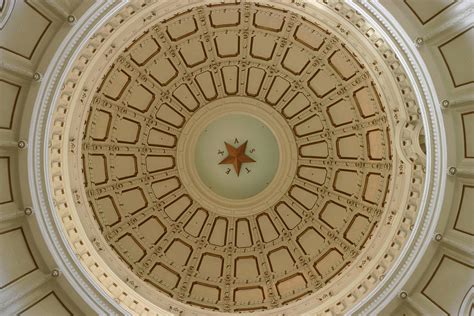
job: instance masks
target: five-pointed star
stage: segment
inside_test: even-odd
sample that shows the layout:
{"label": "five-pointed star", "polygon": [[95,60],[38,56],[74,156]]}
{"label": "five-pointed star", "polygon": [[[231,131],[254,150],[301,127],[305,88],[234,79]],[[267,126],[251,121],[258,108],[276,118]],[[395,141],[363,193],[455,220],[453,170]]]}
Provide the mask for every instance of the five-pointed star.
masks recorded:
{"label": "five-pointed star", "polygon": [[245,152],[247,144],[247,140],[244,143],[237,148],[234,147],[226,142],[225,141],[226,148],[228,152],[228,156],[222,160],[219,164],[232,164],[234,167],[235,171],[239,177],[241,166],[244,163],[254,162],[256,161],[246,155]]}

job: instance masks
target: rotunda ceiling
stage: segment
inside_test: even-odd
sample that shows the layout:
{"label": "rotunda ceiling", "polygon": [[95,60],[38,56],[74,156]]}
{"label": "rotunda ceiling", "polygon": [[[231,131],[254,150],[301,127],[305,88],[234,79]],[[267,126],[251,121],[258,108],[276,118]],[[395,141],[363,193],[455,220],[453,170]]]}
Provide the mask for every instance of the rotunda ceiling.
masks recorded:
{"label": "rotunda ceiling", "polygon": [[[92,212],[109,244],[134,273],[158,290],[187,303],[221,311],[237,311],[273,308],[300,298],[319,289],[343,272],[364,247],[381,217],[390,181],[390,160],[391,134],[376,84],[356,54],[323,26],[286,11],[254,5],[245,8],[235,5],[198,7],[158,23],[129,45],[100,83],[84,131],[84,176]],[[237,211],[227,215],[219,211],[219,206],[226,207],[227,200],[250,199],[272,180],[278,197],[258,207],[249,201],[245,206],[252,216],[242,216]],[[260,121],[258,112],[250,108],[247,115],[240,114],[239,102],[251,104],[283,119],[269,127]],[[218,119],[212,120],[213,103],[240,96]],[[204,122],[190,133],[183,134],[186,124],[198,111],[203,111]],[[202,208],[208,198],[195,187],[205,184],[214,194],[215,209]],[[287,129],[292,139],[285,145],[269,130]],[[196,181],[182,182],[189,169],[197,169]],[[273,178],[277,168],[294,171]],[[236,165],[231,161],[233,153],[241,150]],[[200,136],[196,143],[188,141],[194,136]],[[286,168],[283,163],[298,168]],[[179,141],[185,143],[177,150]]]}
{"label": "rotunda ceiling", "polygon": [[[403,164],[423,155],[417,144],[393,142],[402,135],[418,135],[420,127],[414,129],[399,123],[416,104],[406,102],[395,81],[381,75],[385,69],[370,42],[347,41],[344,26],[329,27],[326,20],[293,12],[287,8],[256,3],[212,4],[182,9],[148,27],[118,49],[112,47],[89,82],[91,99],[81,98],[69,131],[73,146],[79,138],[80,150],[70,149],[69,178],[85,232],[96,246],[106,242],[107,247],[98,246],[103,262],[138,294],[152,302],[178,302],[204,309],[225,312],[269,310],[312,297],[313,305],[325,302],[337,293],[343,293],[349,300],[359,277],[373,285],[381,280],[401,248],[388,251],[390,240],[396,237],[401,245],[407,236],[397,228],[402,218],[398,208],[404,208],[408,198],[417,206],[416,196],[407,196],[411,185],[421,185],[423,180],[410,181],[411,172],[421,174],[422,161],[413,169]],[[383,259],[387,266],[376,265],[375,256]],[[87,206],[80,203],[80,196],[87,196]],[[411,218],[402,219],[409,227]]]}

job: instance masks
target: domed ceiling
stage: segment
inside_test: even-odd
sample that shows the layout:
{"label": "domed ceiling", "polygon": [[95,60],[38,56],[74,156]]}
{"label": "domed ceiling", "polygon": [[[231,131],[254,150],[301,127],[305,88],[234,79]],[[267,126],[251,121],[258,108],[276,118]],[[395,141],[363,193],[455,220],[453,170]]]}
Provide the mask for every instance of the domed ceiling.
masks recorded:
{"label": "domed ceiling", "polygon": [[[346,7],[315,7],[312,15],[269,3],[244,2],[235,4],[211,3],[199,6],[179,6],[168,15],[151,10],[105,42],[105,32],[119,29],[124,10],[95,34],[73,64],[52,120],[51,175],[53,188],[64,182],[72,197],[63,199],[61,188],[54,191],[60,211],[71,218],[64,223],[73,243],[107,290],[120,279],[130,290],[121,290],[133,302],[144,299],[144,311],[174,306],[191,311],[245,312],[278,310],[299,300],[299,311],[333,308],[340,311],[354,304],[381,281],[401,251],[411,229],[423,189],[425,156],[418,139],[424,140],[415,98],[395,56],[355,12]],[[334,23],[335,12],[345,11],[355,24]],[[56,148],[63,137],[70,142]]]}
{"label": "domed ceiling", "polygon": [[183,302],[208,309],[230,312],[270,309],[291,303],[334,283],[365,250],[387,213],[389,193],[393,185],[393,130],[389,126],[379,86],[358,54],[338,36],[316,21],[285,10],[245,2],[239,5],[212,5],[195,7],[153,25],[126,47],[100,81],[84,123],[82,154],[85,186],[91,211],[103,236],[128,269],[158,292]]}
{"label": "domed ceiling", "polygon": [[468,315],[474,301],[472,247],[472,204],[474,141],[472,82],[473,4],[465,1],[394,1],[292,0],[224,1],[206,0],[54,1],[0,0],[0,136],[0,315],[226,315],[239,313],[265,315],[410,315]]}

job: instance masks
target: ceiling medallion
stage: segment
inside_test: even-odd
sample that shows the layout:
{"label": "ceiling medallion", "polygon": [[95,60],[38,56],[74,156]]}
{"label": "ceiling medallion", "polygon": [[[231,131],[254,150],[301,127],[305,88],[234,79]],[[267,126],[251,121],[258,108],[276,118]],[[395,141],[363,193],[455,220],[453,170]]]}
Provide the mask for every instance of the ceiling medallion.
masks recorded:
{"label": "ceiling medallion", "polygon": [[[182,181],[192,198],[200,202],[203,207],[219,214],[245,216],[251,214],[257,214],[279,200],[289,188],[296,169],[296,145],[290,128],[277,112],[261,101],[246,97],[229,96],[224,98],[211,102],[194,114],[183,128],[182,136],[178,141],[177,167]],[[244,158],[240,165],[244,169],[240,170],[238,161],[231,159],[234,148],[248,151],[241,153],[240,159]],[[224,162],[235,162],[237,167],[232,172],[232,167]]]}
{"label": "ceiling medallion", "polygon": [[[278,169],[280,157],[278,142],[275,136],[265,123],[256,117],[242,113],[234,113],[230,111],[215,119],[205,126],[197,141],[194,153],[197,172],[204,185],[216,194],[229,199],[245,199],[256,195],[266,188],[272,181]],[[250,140],[251,147],[246,147]]]}

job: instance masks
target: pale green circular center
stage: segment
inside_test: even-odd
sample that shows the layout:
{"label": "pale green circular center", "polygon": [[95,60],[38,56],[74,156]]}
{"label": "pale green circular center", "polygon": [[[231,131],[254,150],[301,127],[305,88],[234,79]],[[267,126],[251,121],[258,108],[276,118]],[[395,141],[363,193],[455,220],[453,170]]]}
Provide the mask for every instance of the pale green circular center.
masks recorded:
{"label": "pale green circular center", "polygon": [[[198,173],[203,183],[216,194],[229,199],[244,199],[252,197],[262,191],[269,185],[277,171],[279,163],[279,146],[273,133],[262,121],[250,115],[242,114],[229,114],[213,120],[202,132],[197,141],[195,149],[195,162]],[[225,142],[237,150],[245,145],[244,155],[250,158],[256,162],[242,162],[239,175],[234,164],[219,164],[230,155]]]}

